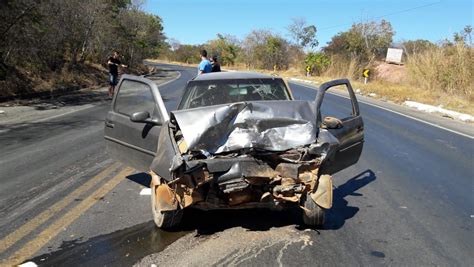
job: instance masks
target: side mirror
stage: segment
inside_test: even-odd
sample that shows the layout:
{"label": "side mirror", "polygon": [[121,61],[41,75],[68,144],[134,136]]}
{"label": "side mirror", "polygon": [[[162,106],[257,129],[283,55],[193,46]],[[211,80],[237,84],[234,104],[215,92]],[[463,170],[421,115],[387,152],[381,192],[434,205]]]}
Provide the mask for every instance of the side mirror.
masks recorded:
{"label": "side mirror", "polygon": [[160,120],[156,118],[151,118],[149,112],[145,111],[140,111],[142,112],[137,112],[133,113],[130,117],[130,119],[132,122],[143,123],[147,123],[155,125],[160,125],[162,124]]}
{"label": "side mirror", "polygon": [[343,127],[343,125],[342,121],[334,117],[330,117],[328,116],[326,117],[325,117],[321,125],[321,128],[328,129],[338,129]]}

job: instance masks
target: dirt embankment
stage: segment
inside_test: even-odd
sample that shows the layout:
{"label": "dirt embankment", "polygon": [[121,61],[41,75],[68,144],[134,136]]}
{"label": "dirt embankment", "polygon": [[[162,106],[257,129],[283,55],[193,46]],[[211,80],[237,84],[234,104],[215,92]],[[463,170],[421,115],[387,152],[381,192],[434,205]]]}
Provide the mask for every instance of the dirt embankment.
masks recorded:
{"label": "dirt embankment", "polygon": [[391,64],[383,62],[380,62],[375,68],[375,78],[381,80],[393,83],[402,83],[406,81],[407,77],[406,71],[406,67],[402,65]]}
{"label": "dirt embankment", "polygon": [[[40,97],[60,95],[69,92],[85,88],[94,88],[107,85],[108,81],[108,71],[103,65],[90,63],[85,63],[72,66],[67,66],[59,71],[53,72],[36,72],[20,68],[6,68],[4,78],[0,80],[0,102],[16,99],[30,99],[36,97]],[[150,72],[144,64],[130,69],[125,69],[125,73],[141,74]]]}
{"label": "dirt embankment", "polygon": [[20,68],[9,68],[6,76],[4,80],[0,80],[0,102],[17,98],[29,98],[41,96],[61,94],[65,92],[74,91],[83,88],[87,88],[97,86],[103,84],[107,81],[107,71],[103,66],[95,64],[87,64],[79,65],[72,67],[66,67],[59,71],[53,72],[36,72],[27,70]]}

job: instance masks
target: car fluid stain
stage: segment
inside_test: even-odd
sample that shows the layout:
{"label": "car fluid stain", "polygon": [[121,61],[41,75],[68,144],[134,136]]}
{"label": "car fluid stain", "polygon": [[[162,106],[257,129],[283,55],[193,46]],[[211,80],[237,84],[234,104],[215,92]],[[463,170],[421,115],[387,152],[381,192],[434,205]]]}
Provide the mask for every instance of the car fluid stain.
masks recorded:
{"label": "car fluid stain", "polygon": [[107,266],[130,266],[146,256],[161,251],[178,239],[188,233],[183,231],[177,232],[169,232],[158,229],[155,225],[153,221],[126,228],[112,233],[91,238],[83,242],[79,239],[63,242],[59,250],[49,253],[41,255],[29,260],[40,266]]}
{"label": "car fluid stain", "polygon": [[377,251],[372,251],[370,254],[375,257],[381,258],[385,258],[385,254],[383,252]]}

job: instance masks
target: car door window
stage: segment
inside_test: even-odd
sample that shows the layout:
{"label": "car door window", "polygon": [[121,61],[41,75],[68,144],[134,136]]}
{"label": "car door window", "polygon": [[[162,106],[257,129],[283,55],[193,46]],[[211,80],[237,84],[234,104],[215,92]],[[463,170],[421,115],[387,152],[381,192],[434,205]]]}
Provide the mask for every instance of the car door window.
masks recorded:
{"label": "car door window", "polygon": [[320,110],[322,118],[323,119],[327,117],[333,117],[343,121],[347,120],[356,116],[355,111],[354,105],[349,95],[348,87],[345,85],[339,85],[328,89],[325,94]]}
{"label": "car door window", "polygon": [[228,79],[224,80],[196,81],[189,83],[184,96],[180,104],[179,109],[184,109],[223,104],[245,101],[279,100],[287,100],[291,99],[285,83],[280,79]]}
{"label": "car door window", "polygon": [[129,116],[136,112],[148,111],[150,115],[154,113],[155,103],[153,95],[150,87],[146,84],[141,82],[129,80],[123,80],[120,86],[114,108],[114,111],[121,114]]}

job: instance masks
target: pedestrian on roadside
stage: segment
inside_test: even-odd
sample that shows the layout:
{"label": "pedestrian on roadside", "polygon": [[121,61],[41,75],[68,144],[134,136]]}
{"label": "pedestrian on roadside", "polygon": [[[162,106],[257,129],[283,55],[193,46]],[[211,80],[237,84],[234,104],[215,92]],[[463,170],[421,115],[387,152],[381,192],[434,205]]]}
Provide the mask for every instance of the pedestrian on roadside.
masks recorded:
{"label": "pedestrian on roadside", "polygon": [[219,63],[217,59],[217,56],[214,55],[211,59],[211,61],[212,67],[211,72],[221,72],[220,64]]}
{"label": "pedestrian on roadside", "polygon": [[210,62],[207,57],[207,51],[203,49],[200,52],[201,61],[198,67],[198,75],[199,75],[212,72],[212,66]]}
{"label": "pedestrian on roadside", "polygon": [[114,94],[116,84],[117,86],[118,80],[118,68],[119,66],[124,68],[128,66],[122,64],[120,60],[120,56],[118,51],[113,51],[113,53],[111,57],[110,56],[107,63],[109,70],[109,85],[110,83],[109,90],[109,97],[112,97]]}

